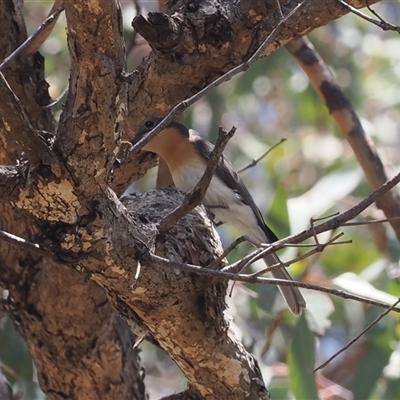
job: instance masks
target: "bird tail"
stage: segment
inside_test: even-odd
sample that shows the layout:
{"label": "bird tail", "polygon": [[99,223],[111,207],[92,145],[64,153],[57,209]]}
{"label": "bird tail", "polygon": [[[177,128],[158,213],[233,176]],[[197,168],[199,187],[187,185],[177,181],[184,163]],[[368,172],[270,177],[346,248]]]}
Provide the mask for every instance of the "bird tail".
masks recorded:
{"label": "bird tail", "polygon": [[[302,309],[306,307],[306,303],[298,287],[290,286],[278,286],[282,294],[285,299],[288,306],[295,315],[301,315]],[[285,267],[280,268],[276,267],[271,271],[274,277],[280,279],[291,281],[293,280],[288,272]],[[281,262],[276,254],[270,254],[265,257],[264,261],[267,266],[271,266]]]}

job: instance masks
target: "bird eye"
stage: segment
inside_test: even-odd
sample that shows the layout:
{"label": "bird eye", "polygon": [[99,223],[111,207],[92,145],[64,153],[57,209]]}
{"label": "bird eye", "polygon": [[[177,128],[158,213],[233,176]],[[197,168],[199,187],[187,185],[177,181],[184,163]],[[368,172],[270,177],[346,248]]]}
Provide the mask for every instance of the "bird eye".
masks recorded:
{"label": "bird eye", "polygon": [[154,127],[155,125],[156,124],[152,121],[150,120],[145,122],[145,127],[149,129]]}

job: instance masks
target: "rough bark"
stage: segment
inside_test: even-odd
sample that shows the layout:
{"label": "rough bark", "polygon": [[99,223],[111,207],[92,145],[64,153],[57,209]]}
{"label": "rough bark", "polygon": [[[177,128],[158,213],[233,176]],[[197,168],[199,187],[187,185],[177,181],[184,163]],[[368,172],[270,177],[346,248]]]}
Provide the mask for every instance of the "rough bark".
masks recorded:
{"label": "rough bark", "polygon": [[[84,277],[62,265],[32,254],[0,241],[0,281],[10,292],[8,314],[26,340],[38,370],[41,387],[51,399],[71,398],[102,399],[145,399],[145,393],[136,351],[131,350],[134,338],[126,324],[119,319],[108,302],[105,292],[95,284],[85,282]],[[54,132],[55,122],[50,111],[40,107],[50,101],[43,73],[43,57],[37,53],[28,57],[23,54],[11,63],[2,71],[15,94],[19,97],[31,125],[36,129]],[[22,11],[22,2],[6,0],[0,3],[0,59],[4,58],[26,39],[26,31]],[[0,205],[0,228],[31,241],[38,240],[41,228],[38,220],[3,201]],[[39,178],[26,162],[17,167],[12,166],[2,170],[2,177],[8,177],[7,181],[1,180],[2,200],[6,200],[6,192],[16,194],[29,186],[29,180]],[[0,164],[12,164],[21,157],[21,153],[10,133],[6,133],[0,119]],[[2,105],[7,106],[2,98]]]}
{"label": "rough bark", "polygon": [[[279,13],[276,7],[276,1],[244,0],[240,1],[222,0],[204,2],[173,2],[168,15],[160,13],[151,13],[147,19],[139,14],[133,21],[133,26],[149,43],[153,50],[149,57],[138,69],[129,88],[129,112],[126,123],[126,132],[129,138],[134,137],[134,130],[148,115],[162,116],[179,102],[189,97],[229,70],[247,60],[274,28],[279,20]],[[294,38],[305,35],[317,28],[348,13],[347,9],[334,0],[308,1],[297,18],[287,23],[283,30],[265,52],[264,57],[281,47]],[[378,1],[354,0],[347,2],[358,9]],[[282,11],[286,14],[297,5],[297,1],[288,1],[282,7]]]}
{"label": "rough bark", "polygon": [[[173,188],[149,192],[141,196],[131,196],[121,199],[130,215],[126,215],[123,209],[110,209],[109,198],[99,198],[99,213],[109,226],[103,233],[117,246],[106,250],[104,258],[118,260],[118,270],[113,261],[109,268],[93,273],[92,278],[105,288],[113,288],[113,301],[117,309],[126,308],[128,318],[134,326],[140,321],[140,331],[145,327],[145,333],[158,343],[174,360],[188,379],[189,385],[197,394],[199,398],[221,399],[268,398],[257,363],[251,355],[247,353],[230,330],[224,316],[226,283],[206,277],[195,276],[179,270],[164,270],[145,254],[150,251],[171,261],[181,262],[208,267],[222,252],[221,243],[204,209],[198,208],[183,218],[166,234],[158,234],[155,225],[183,200],[183,196]],[[127,231],[126,223],[147,234],[140,239],[146,246],[141,245],[137,251],[132,246],[132,239],[121,240],[120,231]],[[85,260],[81,265],[93,271],[91,260]],[[137,268],[141,268],[138,279],[134,279]],[[131,257],[132,263],[125,263]]]}
{"label": "rough bark", "polygon": [[[111,306],[140,334],[145,334],[168,352],[188,378],[190,386],[187,398],[268,398],[257,364],[230,332],[222,315],[223,307],[224,285],[178,271],[163,270],[151,253],[170,259],[206,266],[222,251],[207,218],[200,210],[184,219],[165,235],[158,235],[155,222],[182,199],[176,192],[157,191],[144,198],[132,198],[124,203],[130,208],[130,215],[109,187],[113,185],[120,193],[128,182],[143,174],[154,160],[153,156],[141,155],[129,162],[121,163],[128,146],[120,142],[125,130],[130,139],[136,126],[148,115],[162,115],[178,102],[197,91],[231,68],[246,60],[273,28],[279,16],[275,2],[216,0],[205,2],[173,2],[170,16],[156,13],[150,17],[151,25],[142,16],[135,19],[134,26],[150,43],[154,51],[132,76],[126,76],[120,12],[115,1],[91,0],[65,1],[71,68],[70,91],[57,129],[50,113],[41,107],[49,101],[43,74],[43,60],[37,55],[24,59],[23,54],[4,71],[8,83],[22,103],[32,128],[56,133],[53,150],[60,164],[60,169],[35,167],[25,180],[22,169],[13,170],[24,184],[13,186],[5,176],[10,170],[0,170],[1,182],[8,182],[3,196],[13,196],[13,207],[8,203],[1,204],[1,225],[3,229],[40,244],[54,253],[58,264],[0,243],[1,259],[0,279],[11,292],[9,312],[27,341],[38,367],[43,388],[51,398],[120,399],[146,397],[132,348],[132,338],[112,311]],[[297,20],[290,21],[265,54],[269,53],[292,39],[345,14],[347,10],[331,0],[323,2],[308,2]],[[24,39],[26,33],[19,3],[6,0],[0,4],[1,39],[6,56]],[[1,129],[2,163],[11,166],[21,154],[11,137]],[[17,126],[3,112],[2,117],[10,126],[9,133]],[[296,2],[288,2],[282,9],[286,13]],[[350,4],[359,7],[364,4],[356,0]],[[84,276],[95,282],[86,283]],[[139,277],[134,278],[140,265]]]}

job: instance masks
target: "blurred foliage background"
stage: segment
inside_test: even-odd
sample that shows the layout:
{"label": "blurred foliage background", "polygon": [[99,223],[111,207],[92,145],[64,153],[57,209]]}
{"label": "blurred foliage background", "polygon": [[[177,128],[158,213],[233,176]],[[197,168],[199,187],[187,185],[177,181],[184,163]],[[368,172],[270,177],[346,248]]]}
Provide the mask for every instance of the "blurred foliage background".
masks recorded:
{"label": "blurred foliage background", "polygon": [[[307,77],[285,49],[280,49],[212,92],[185,113],[184,122],[213,141],[220,124],[228,129],[233,125],[238,128],[225,153],[238,169],[260,155],[283,138],[287,139],[255,166],[245,171],[241,175],[269,225],[280,238],[310,227],[310,218],[317,218],[346,210],[368,195],[371,191],[351,150],[308,81]],[[362,330],[383,310],[316,292],[304,292],[308,305],[306,312],[298,319],[289,313],[275,287],[237,284],[227,302],[233,330],[258,360],[266,383],[274,400],[288,399],[307,400],[317,399],[392,400],[400,398],[400,327],[398,314],[391,313],[374,326],[354,345],[319,372],[312,373],[313,369],[337,351]],[[362,121],[364,128],[374,142],[390,176],[399,171],[400,81],[400,39],[398,34],[384,31],[353,15],[349,15],[311,33],[309,37],[334,74],[338,83],[351,101]],[[353,243],[328,247],[325,251],[291,266],[290,271],[294,278],[311,283],[341,288],[354,293],[392,303],[400,296],[399,271],[400,248],[390,226],[381,224],[345,227],[343,239]],[[17,392],[23,392],[26,399],[37,400],[46,398],[39,388],[33,363],[25,344],[5,315],[0,314],[0,359],[3,370]],[[146,383],[152,399],[186,388],[185,378],[165,353],[148,343],[143,343],[141,356],[146,372]],[[56,99],[68,83],[69,61],[66,45],[65,20],[62,15],[51,36],[40,49],[46,60],[46,75],[52,97]],[[25,14],[29,32],[33,32],[46,17],[52,2],[25,2]],[[400,24],[400,3],[387,1],[376,4],[373,8],[389,22]],[[137,43],[129,53],[128,65],[131,72],[149,51],[143,39],[137,38]],[[132,38],[131,21],[136,12],[132,2],[121,0],[127,44]],[[154,170],[134,186],[136,190],[146,190],[155,186]],[[365,220],[384,218],[382,212],[371,206],[358,219]],[[283,260],[288,260],[308,250],[303,248],[288,248],[280,254]],[[226,246],[239,234],[222,226],[219,231]],[[243,243],[238,249],[230,254],[230,261],[235,261],[253,248]],[[142,13],[157,10],[157,1],[140,1]],[[54,106],[55,115],[59,115],[63,101]],[[331,232],[320,236],[321,242],[330,238]]]}

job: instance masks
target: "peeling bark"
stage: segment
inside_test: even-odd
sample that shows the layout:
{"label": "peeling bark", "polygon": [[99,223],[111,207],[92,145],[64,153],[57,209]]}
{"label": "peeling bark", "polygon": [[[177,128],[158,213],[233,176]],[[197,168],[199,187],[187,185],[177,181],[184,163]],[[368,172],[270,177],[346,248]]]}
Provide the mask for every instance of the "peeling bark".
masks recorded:
{"label": "peeling bark", "polygon": [[[188,263],[207,267],[223,250],[217,234],[204,209],[199,207],[179,221],[168,233],[159,235],[155,227],[160,220],[182,202],[183,196],[174,189],[167,188],[149,192],[144,195],[123,197],[122,202],[129,213],[129,217],[121,207],[120,215],[110,202],[113,198],[99,200],[98,208],[101,218],[108,226],[104,232],[110,244],[105,250],[106,267],[101,271],[94,271],[93,264],[89,259],[78,263],[89,272],[94,280],[107,289],[111,300],[117,309],[125,309],[133,327],[141,320],[140,331],[151,337],[171,356],[187,377],[190,387],[197,392],[199,398],[222,399],[269,398],[253,355],[248,354],[229,328],[228,323],[223,315],[225,307],[226,282],[198,276],[178,270],[165,270],[151,261],[143,248],[132,247],[132,239],[120,237],[126,223],[145,234],[141,239],[142,243],[146,243],[149,251],[173,261]],[[134,279],[137,268],[140,268],[139,279]],[[131,321],[129,315],[132,311],[135,318]]]}
{"label": "peeling bark", "polygon": [[[0,284],[10,291],[8,315],[27,342],[36,365],[41,386],[50,399],[145,399],[146,395],[136,350],[132,350],[132,345],[135,340],[128,327],[114,312],[103,290],[93,283],[86,283],[84,277],[64,266],[31,254],[0,241]],[[29,189],[32,184],[42,183],[44,193],[49,193],[46,178],[54,178],[44,171],[47,167],[41,166],[33,172],[25,162],[17,166],[3,167],[0,171],[2,178],[7,177],[7,181],[1,181],[1,190],[27,210],[35,211],[31,215],[3,201],[0,205],[0,229],[10,232],[31,241],[40,241],[41,224],[35,216],[42,219],[56,214],[53,201],[46,203],[54,211],[46,213],[40,190],[33,191]],[[43,57],[37,53],[26,58],[23,54],[7,65],[3,72],[14,93],[19,97],[31,125],[36,129],[54,132],[55,124],[51,112],[40,106],[50,101],[43,72]],[[5,58],[27,37],[22,11],[22,1],[3,0],[0,4],[0,59]],[[5,131],[0,117],[0,164],[13,165],[21,156],[21,150]],[[61,202],[63,195],[68,196],[68,192],[61,193],[62,186],[57,186],[52,195],[53,200],[58,199],[59,216],[65,215],[68,197]]]}

